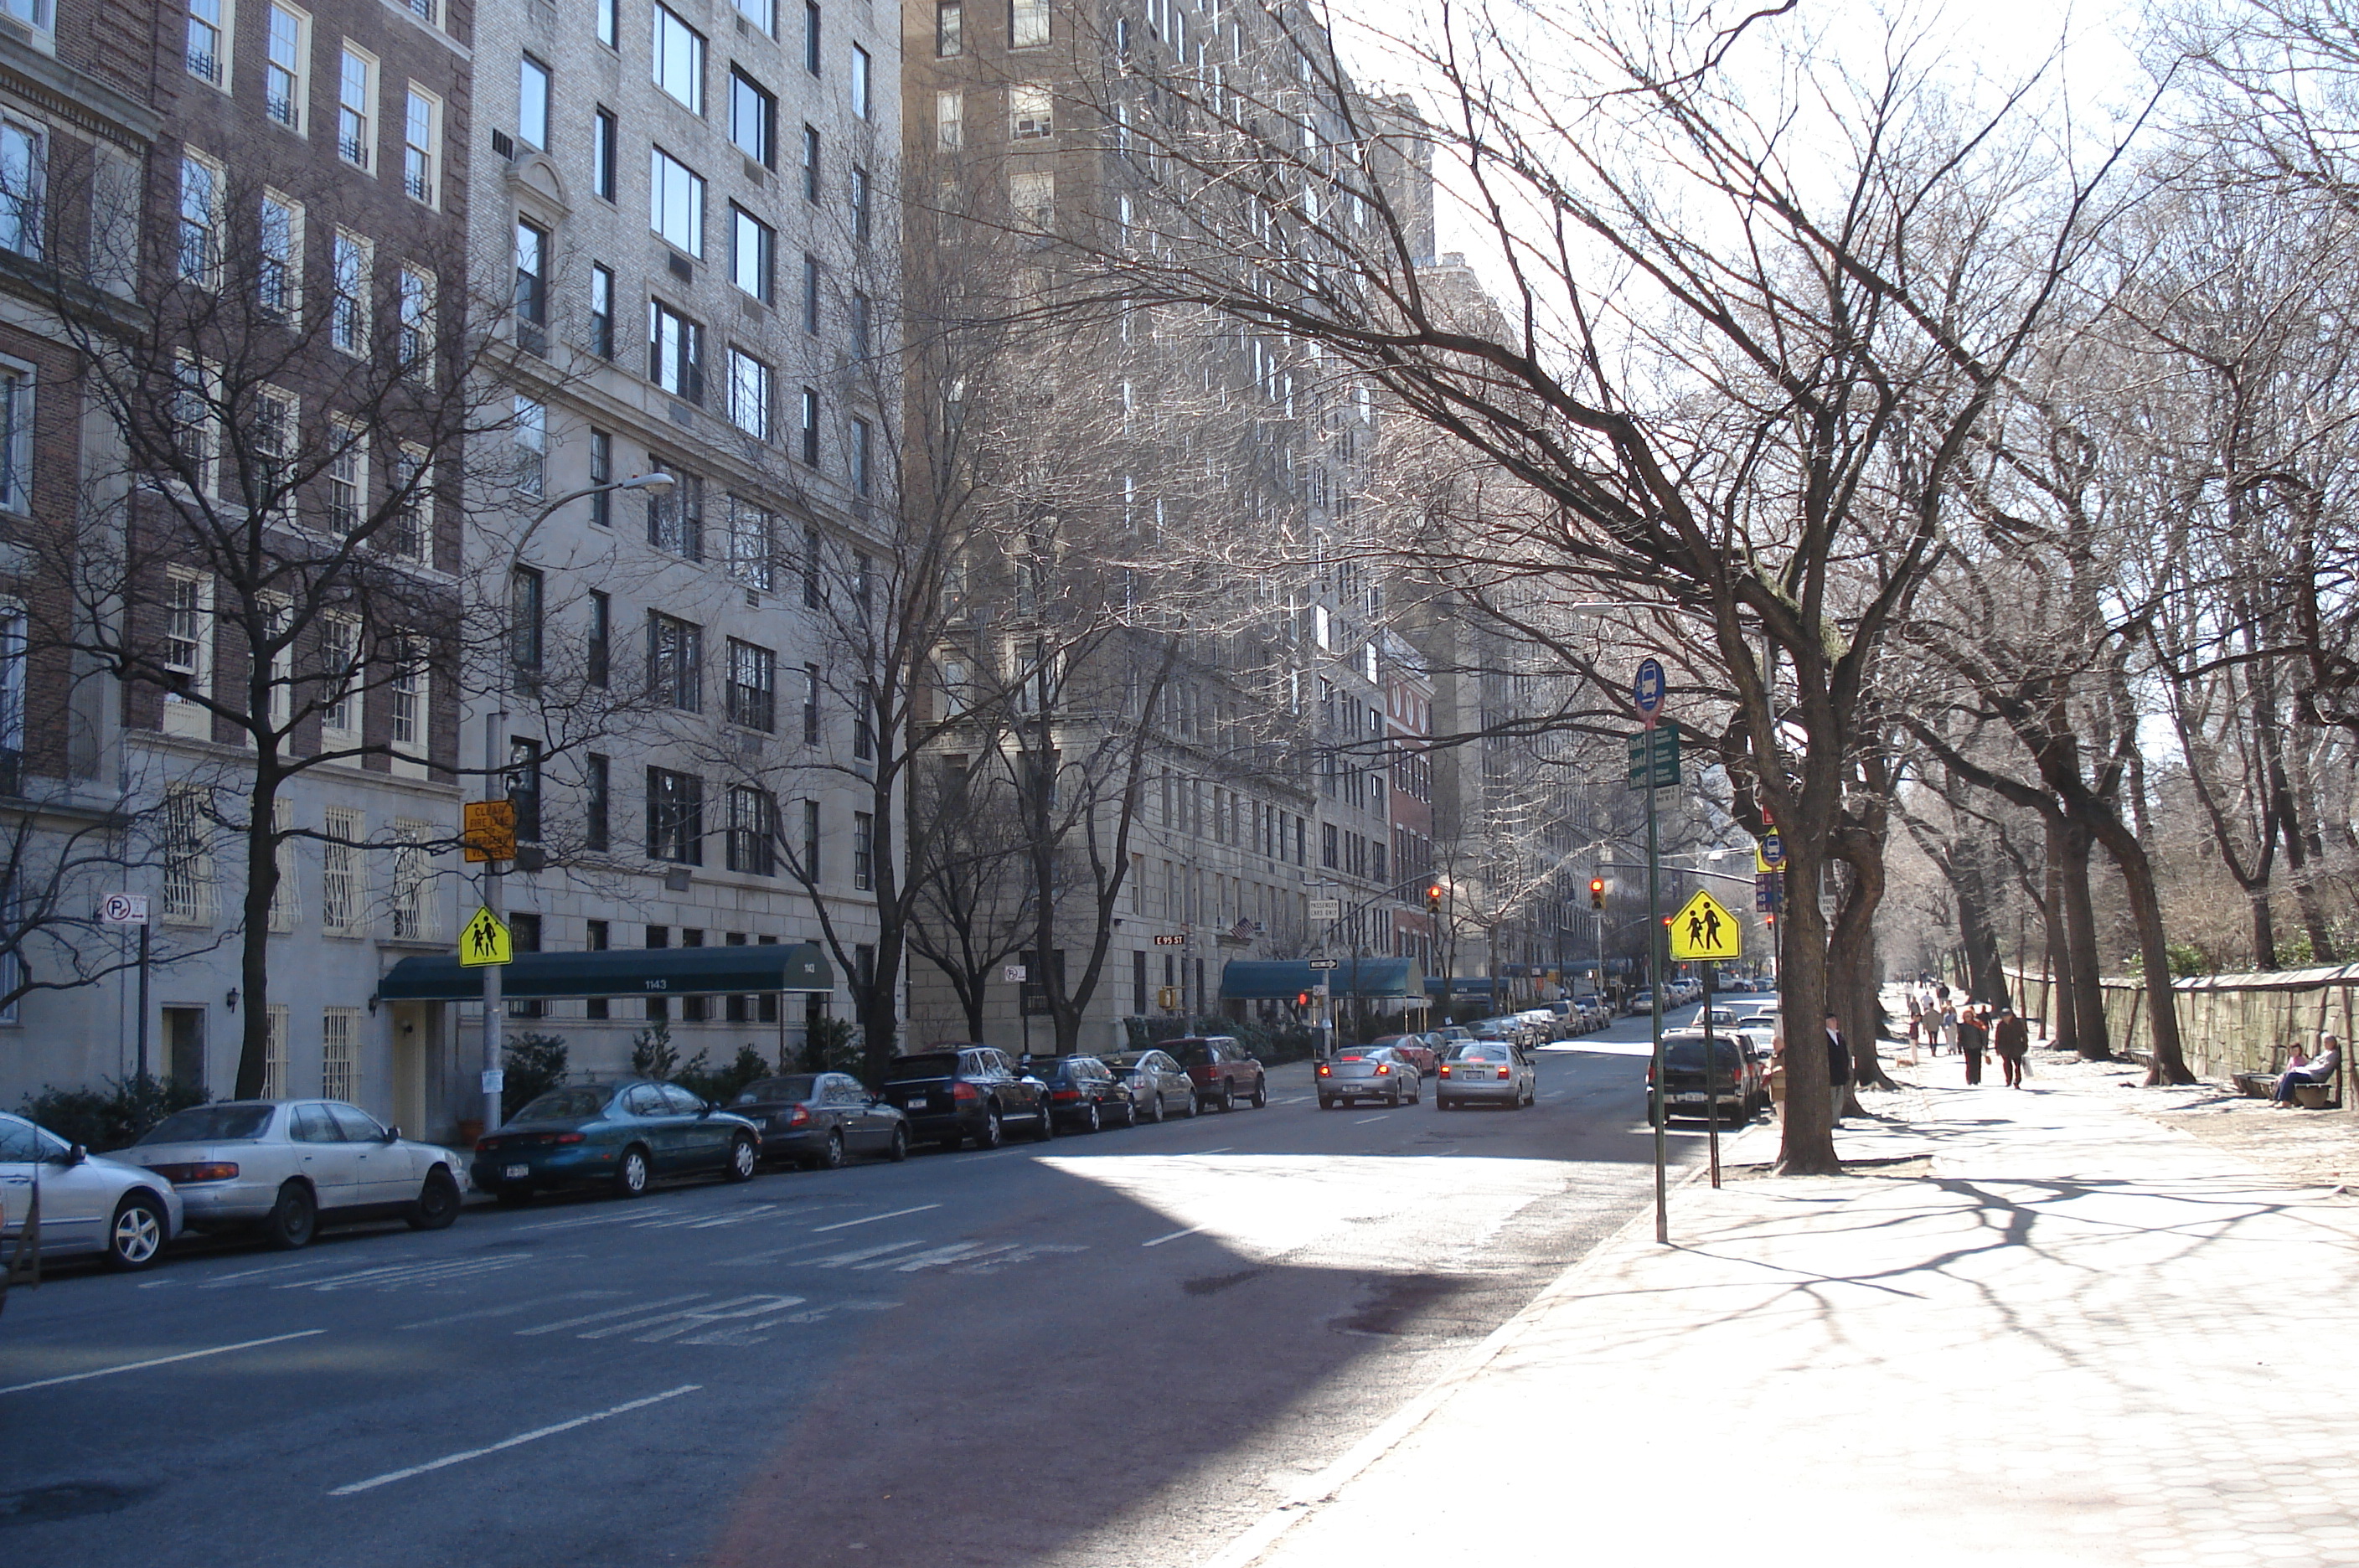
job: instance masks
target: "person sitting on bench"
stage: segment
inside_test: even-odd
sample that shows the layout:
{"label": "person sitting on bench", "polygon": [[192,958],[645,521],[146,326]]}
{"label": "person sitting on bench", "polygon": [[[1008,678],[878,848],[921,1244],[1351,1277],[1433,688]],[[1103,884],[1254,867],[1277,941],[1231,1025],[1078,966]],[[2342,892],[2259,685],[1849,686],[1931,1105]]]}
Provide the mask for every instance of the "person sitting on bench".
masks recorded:
{"label": "person sitting on bench", "polygon": [[2332,1033],[2320,1035],[2320,1049],[2317,1054],[2305,1058],[2298,1047],[2287,1070],[2278,1077],[2273,1095],[2274,1108],[2292,1108],[2296,1090],[2300,1086],[2332,1084],[2335,1081],[2339,1066],[2339,1040]]}

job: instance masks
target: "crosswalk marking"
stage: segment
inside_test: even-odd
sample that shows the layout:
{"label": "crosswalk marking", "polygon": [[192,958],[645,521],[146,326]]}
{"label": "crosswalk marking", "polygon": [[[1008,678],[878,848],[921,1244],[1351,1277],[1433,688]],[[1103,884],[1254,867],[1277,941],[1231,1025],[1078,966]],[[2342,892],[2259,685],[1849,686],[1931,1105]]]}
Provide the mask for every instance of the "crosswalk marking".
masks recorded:
{"label": "crosswalk marking", "polygon": [[413,1285],[431,1286],[455,1279],[492,1274],[530,1260],[523,1255],[497,1255],[487,1258],[465,1258],[438,1262],[377,1266],[316,1279],[299,1279],[275,1283],[271,1289],[326,1291],[357,1289],[392,1290]]}
{"label": "crosswalk marking", "polygon": [[706,1299],[712,1292],[699,1291],[582,1315],[550,1323],[536,1325],[516,1331],[518,1335],[530,1336],[560,1332],[571,1328]]}
{"label": "crosswalk marking", "polygon": [[[711,1331],[732,1319],[756,1319],[778,1314],[803,1303],[806,1297],[757,1294],[710,1304],[640,1316],[581,1333],[576,1337],[592,1340],[628,1335],[637,1343],[651,1344],[676,1337],[693,1328]],[[755,1325],[742,1323],[733,1325],[742,1330]]]}

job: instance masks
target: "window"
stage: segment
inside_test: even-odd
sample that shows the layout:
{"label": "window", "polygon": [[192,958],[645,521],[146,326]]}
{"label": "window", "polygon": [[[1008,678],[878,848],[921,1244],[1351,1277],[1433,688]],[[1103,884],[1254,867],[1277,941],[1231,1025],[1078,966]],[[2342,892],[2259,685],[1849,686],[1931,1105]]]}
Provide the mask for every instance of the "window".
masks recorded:
{"label": "window", "polygon": [[851,297],[850,325],[851,346],[855,357],[865,358],[871,354],[871,301],[866,294],[855,291]]}
{"label": "window", "polygon": [[850,170],[849,184],[850,207],[853,237],[857,243],[865,244],[872,238],[870,179],[864,169],[855,166]]}
{"label": "window", "polygon": [[660,387],[692,403],[701,403],[701,326],[659,300],[650,300],[649,377]]}
{"label": "window", "polygon": [[[613,483],[613,439],[611,433],[593,429],[588,432],[589,483],[593,486],[604,486]],[[612,519],[611,506],[612,492],[602,488],[595,490],[590,498],[592,525],[601,528],[610,528]]]}
{"label": "window", "polygon": [[936,24],[936,56],[942,59],[960,58],[963,53],[963,0],[938,0]]}
{"label": "window", "polygon": [[814,335],[819,332],[821,321],[821,269],[819,258],[807,251],[802,257],[801,282],[801,311],[803,331]]}
{"label": "window", "polygon": [[651,227],[668,242],[692,257],[702,257],[701,231],[705,183],[702,178],[657,147],[651,157]]}
{"label": "window", "polygon": [[[600,261],[590,264],[590,351],[601,358],[614,358],[614,269]],[[597,507],[599,524],[606,522],[604,498],[600,496]],[[592,484],[607,484],[600,479]]]}
{"label": "window", "polygon": [[549,243],[549,232],[533,223],[519,218],[515,229],[514,317],[517,346],[535,354],[547,354]]}
{"label": "window", "polygon": [[736,8],[740,13],[766,34],[776,35],[776,0],[735,0]]}
{"label": "window", "polygon": [[743,209],[732,204],[732,281],[738,289],[756,299],[766,301],[771,298],[771,277],[774,237],[770,227]]}
{"label": "window", "polygon": [[[513,951],[519,953],[541,952],[543,944],[542,920],[538,912],[516,911],[506,916],[511,932]],[[514,1000],[507,1004],[508,1016],[512,1018],[538,1018],[547,1016],[548,1005],[544,1000]]]}
{"label": "window", "polygon": [[[331,750],[342,750],[358,743],[360,725],[360,701],[356,689],[359,660],[360,624],[357,618],[345,614],[329,614],[321,617],[321,660],[325,678],[321,704],[322,743]],[[330,811],[332,833],[336,812]]]}
{"label": "window", "polygon": [[440,10],[438,0],[399,0],[405,8],[429,27],[437,26]]}
{"label": "window", "polygon": [[516,566],[511,575],[510,637],[512,664],[518,672],[538,672],[543,668],[545,652],[544,614],[546,587],[543,572],[528,567]]}
{"label": "window", "polygon": [[537,843],[542,839],[542,745],[538,740],[527,737],[511,737],[508,768],[504,778],[505,790],[516,814],[516,836],[521,842]]}
{"label": "window", "polygon": [[1040,82],[1012,85],[1008,91],[1011,138],[1015,140],[1045,139],[1053,136],[1053,105],[1050,87]]}
{"label": "window", "polygon": [[610,684],[612,625],[610,595],[603,592],[591,589],[588,593],[590,622],[585,656],[585,681],[593,687],[605,688]]}
{"label": "window", "polygon": [[853,816],[853,881],[856,890],[871,890],[874,885],[874,818],[871,813],[854,812]]}
{"label": "window", "polygon": [[1333,823],[1324,823],[1321,832],[1321,867],[1340,869],[1339,841],[1339,827]]}
{"label": "window", "polygon": [[166,924],[197,925],[210,923],[213,917],[215,891],[211,839],[203,791],[196,786],[172,785],[166,793],[160,835],[163,866],[162,920]]}
{"label": "window", "polygon": [[767,441],[769,434],[768,423],[771,395],[771,371],[767,365],[734,345],[729,351],[728,414],[734,425],[759,441]]}
{"label": "window", "polygon": [[[389,501],[392,509],[384,536],[385,548],[391,553],[408,561],[431,561],[434,510],[430,459],[426,448],[405,442],[396,452],[391,468]],[[356,452],[364,463],[364,451],[356,441]]]}
{"label": "window", "polygon": [[185,59],[187,72],[216,87],[225,87],[228,82],[229,31],[226,13],[228,0],[188,0]]}
{"label": "window", "polygon": [[727,719],[730,723],[766,733],[776,732],[776,656],[773,650],[731,637],[728,644]]}
{"label": "window", "polygon": [[423,942],[438,940],[440,933],[440,904],[432,896],[434,885],[432,858],[427,845],[440,834],[434,823],[412,821],[396,821],[392,825],[395,844],[388,884],[390,935],[397,940]]}
{"label": "window", "polygon": [[815,388],[805,387],[800,391],[799,432],[800,459],[805,464],[816,467],[820,461],[820,406],[819,394]]}
{"label": "window", "polygon": [[647,770],[647,854],[650,859],[690,865],[701,865],[702,810],[701,779],[690,774],[650,767]]}
{"label": "window", "polygon": [[338,350],[358,356],[366,356],[369,345],[369,321],[372,260],[372,242],[348,230],[337,229],[332,246],[332,295],[331,304],[331,341]]}
{"label": "window", "polygon": [[594,111],[592,147],[592,184],[593,194],[610,203],[617,201],[619,120],[613,111],[601,107]]}
{"label": "window", "polygon": [[647,510],[648,544],[691,561],[702,561],[702,476],[680,472],[671,463],[650,456],[649,468],[674,474],[675,483],[669,494],[649,493]]}
{"label": "window", "polygon": [[1049,40],[1049,0],[1010,0],[1010,47],[1016,49],[1045,46]]}
{"label": "window", "polygon": [[815,203],[820,201],[821,179],[821,136],[815,127],[805,125],[802,132],[801,153],[801,169],[803,193],[807,201]]}
{"label": "window", "polygon": [[181,163],[179,237],[179,263],[180,278],[208,289],[218,286],[222,256],[223,200],[223,178],[220,165],[192,153],[184,153]]}
{"label": "window", "polygon": [[872,426],[865,419],[855,418],[852,420],[851,465],[853,487],[856,495],[864,497],[872,495]]}
{"label": "window", "polygon": [[0,509],[21,514],[29,513],[32,475],[34,394],[32,372],[19,367],[0,365]]}
{"label": "window", "polygon": [[851,50],[851,100],[853,114],[863,119],[870,119],[872,109],[872,57],[865,49],[855,44]]}
{"label": "window", "polygon": [[806,69],[813,76],[821,75],[822,68],[822,22],[821,8],[817,0],[805,0],[804,55]]}
{"label": "window", "polygon": [[679,712],[701,712],[701,627],[658,612],[648,613],[648,682],[652,700]]}
{"label": "window", "polygon": [[301,132],[304,105],[308,98],[310,20],[307,16],[284,5],[270,5],[266,30],[265,110],[269,118],[292,130]]}
{"label": "window", "polygon": [[774,525],[771,514],[734,496],[730,500],[728,571],[731,577],[749,588],[766,593],[774,588]]}
{"label": "window", "polygon": [[595,31],[598,41],[611,49],[619,49],[619,20],[620,0],[595,0]]}
{"label": "window", "polygon": [[407,93],[404,125],[404,191],[408,196],[429,206],[439,206],[439,180],[442,107],[440,99],[411,84]]}
{"label": "window", "polygon": [[940,150],[956,150],[963,144],[963,93],[953,90],[946,90],[936,93],[937,145]]}
{"label": "window", "polygon": [[430,373],[434,346],[435,279],[432,274],[412,267],[403,267],[397,278],[397,317],[398,354],[404,373],[422,376]]}
{"label": "window", "polygon": [[745,157],[769,168],[775,168],[777,109],[776,97],[734,66],[731,71],[730,124],[731,139]]}
{"label": "window", "polygon": [[548,148],[551,93],[551,73],[549,66],[527,53],[519,60],[516,136],[519,142],[538,151]]}
{"label": "window", "polygon": [[653,7],[653,79],[658,86],[692,113],[701,115],[704,111],[702,93],[705,39],[669,8],[659,4]]}
{"label": "window", "polygon": [[519,396],[514,398],[515,485],[519,495],[537,499],[545,493],[548,436],[546,406],[537,400]]}
{"label": "window", "polygon": [[1009,197],[1012,218],[1019,228],[1044,230],[1052,223],[1054,207],[1054,175],[1047,171],[1031,171],[1011,174],[1009,183]]}
{"label": "window", "polygon": [[[323,1010],[321,1024],[321,1097],[346,1103],[358,1097],[360,1082],[359,1062],[355,1042],[358,1009],[336,1006]],[[280,1038],[283,1045],[285,1028],[280,1026]]]}
{"label": "window", "polygon": [[585,757],[583,848],[592,852],[607,852],[611,846],[611,759],[603,755],[589,754]]}
{"label": "window", "polygon": [[729,792],[726,862],[728,871],[766,877],[776,875],[773,847],[775,807],[767,794],[755,788],[735,785]]}
{"label": "window", "polygon": [[365,433],[359,428],[338,420],[330,426],[333,446],[324,471],[326,523],[331,530],[340,536],[348,536],[359,528],[366,499]]}
{"label": "window", "polygon": [[365,835],[362,812],[349,808],[331,807],[325,811],[322,849],[321,925],[327,935],[345,936],[358,934],[364,901],[360,844]]}
{"label": "window", "polygon": [[338,154],[345,161],[365,170],[372,169],[373,126],[376,92],[376,60],[347,43],[342,50],[339,77]]}
{"label": "window", "polygon": [[864,681],[855,691],[852,702],[853,731],[853,756],[856,760],[866,761],[873,760],[875,752],[873,723],[874,689]]}
{"label": "window", "polygon": [[390,699],[390,744],[394,750],[421,758],[429,742],[429,678],[422,654],[406,639],[398,639],[392,654],[395,665],[388,685]]}
{"label": "window", "polygon": [[303,213],[300,205],[275,191],[266,191],[262,196],[257,237],[257,300],[263,310],[294,324],[299,311],[302,253]]}
{"label": "window", "polygon": [[802,802],[803,828],[800,874],[803,879],[816,885],[821,878],[821,807],[816,800],[807,800]]}
{"label": "window", "polygon": [[822,604],[821,583],[822,543],[821,537],[817,528],[807,528],[805,531],[802,570],[803,604],[805,608],[821,608]]}
{"label": "window", "polygon": [[175,568],[168,575],[164,587],[165,636],[162,665],[172,679],[173,689],[166,693],[163,727],[166,732],[210,739],[211,717],[195,700],[210,696],[213,650],[213,595],[211,577]]}
{"label": "window", "polygon": [[820,669],[816,664],[804,666],[802,729],[804,744],[819,745],[821,733],[821,692]]}

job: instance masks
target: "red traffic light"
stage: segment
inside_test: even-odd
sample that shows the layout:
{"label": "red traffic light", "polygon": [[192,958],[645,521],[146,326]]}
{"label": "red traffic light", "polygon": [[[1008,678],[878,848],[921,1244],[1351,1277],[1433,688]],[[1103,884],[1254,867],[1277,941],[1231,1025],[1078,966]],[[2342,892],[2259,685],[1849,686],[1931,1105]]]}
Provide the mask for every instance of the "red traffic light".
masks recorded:
{"label": "red traffic light", "polygon": [[1440,884],[1429,885],[1428,893],[1428,907],[1430,914],[1438,915],[1440,909],[1443,889]]}
{"label": "red traffic light", "polygon": [[1298,993],[1297,1001],[1298,1007],[1309,1007],[1312,999],[1311,993],[1306,991]]}
{"label": "red traffic light", "polygon": [[1603,877],[1592,877],[1589,887],[1593,910],[1602,910],[1604,907],[1606,882]]}

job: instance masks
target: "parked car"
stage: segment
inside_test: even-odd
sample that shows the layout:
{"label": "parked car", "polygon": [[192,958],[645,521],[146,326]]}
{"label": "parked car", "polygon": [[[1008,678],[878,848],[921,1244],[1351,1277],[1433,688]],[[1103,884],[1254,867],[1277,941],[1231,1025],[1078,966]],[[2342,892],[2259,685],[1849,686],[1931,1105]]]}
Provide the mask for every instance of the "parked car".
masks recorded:
{"label": "parked car", "polygon": [[1633,993],[1627,1002],[1625,1011],[1632,1016],[1651,1013],[1653,1007],[1653,994],[1651,989],[1642,989]]}
{"label": "parked car", "polygon": [[1193,1117],[1199,1108],[1193,1078],[1173,1057],[1160,1050],[1111,1053],[1099,1059],[1133,1100],[1132,1119],[1158,1123],[1168,1113]]}
{"label": "parked car", "polygon": [[657,1177],[714,1172],[732,1181],[747,1181],[758,1171],[762,1134],[754,1119],[718,1109],[683,1087],[644,1078],[561,1085],[534,1099],[501,1128],[478,1139],[472,1171],[477,1186],[503,1203],[522,1203],[542,1190],[586,1184],[606,1184],[621,1198],[641,1197]]}
{"label": "parked car", "polygon": [[1339,1051],[1332,1061],[1320,1062],[1315,1073],[1320,1108],[1330,1109],[1364,1098],[1380,1100],[1396,1106],[1405,1103],[1417,1103],[1421,1097],[1421,1076],[1414,1065],[1387,1047],[1353,1047]]}
{"label": "parked car", "polygon": [[1368,1043],[1373,1046],[1382,1047],[1393,1050],[1417,1067],[1421,1077],[1430,1077],[1438,1066],[1440,1053],[1425,1034],[1395,1034],[1379,1037]]}
{"label": "parked car", "polygon": [[1449,1045],[1472,1040],[1475,1037],[1468,1027],[1458,1025],[1448,1025],[1428,1031],[1429,1039],[1433,1042],[1438,1052],[1446,1053]]}
{"label": "parked car", "polygon": [[1505,1041],[1476,1040],[1459,1045],[1441,1064],[1435,1086],[1436,1107],[1445,1111],[1474,1104],[1502,1104],[1516,1110],[1536,1102],[1536,1069],[1531,1056],[1523,1049]]}
{"label": "parked car", "polygon": [[25,1118],[0,1113],[0,1268],[12,1258],[37,1188],[39,1195],[39,1250],[44,1259],[99,1253],[111,1269],[136,1271],[152,1267],[184,1225],[183,1203],[168,1180],[142,1166],[92,1154]]}
{"label": "parked car", "polygon": [[1160,1042],[1158,1047],[1184,1067],[1194,1083],[1200,1106],[1230,1111],[1241,1096],[1257,1109],[1266,1105],[1266,1073],[1262,1063],[1251,1055],[1234,1036],[1185,1037]]}
{"label": "parked car", "polygon": [[137,1140],[125,1155],[174,1186],[190,1230],[206,1233],[257,1226],[269,1244],[287,1250],[309,1246],[321,1224],[399,1216],[420,1230],[443,1228],[455,1221],[462,1201],[459,1158],[452,1150],[409,1140],[348,1103],[329,1100],[219,1101],[169,1116]]}
{"label": "parked car", "polygon": [[842,1073],[803,1073],[760,1079],[743,1088],[729,1107],[730,1113],[754,1122],[760,1130],[762,1158],[793,1161],[807,1169],[841,1169],[853,1155],[880,1156],[897,1162],[907,1159],[910,1138],[906,1116],[898,1110],[870,1094],[857,1079]]}
{"label": "parked car", "polygon": [[[1664,1036],[1663,1098],[1666,1119],[1705,1119],[1716,1110],[1723,1127],[1740,1126],[1751,1120],[1767,1099],[1764,1065],[1752,1059],[1743,1040],[1721,1034],[1712,1040],[1713,1069],[1710,1084],[1705,1080],[1705,1035],[1700,1030],[1681,1030]],[[1655,1075],[1650,1062],[1647,1085],[1652,1088]]]}
{"label": "parked car", "polygon": [[1135,1124],[1138,1110],[1126,1087],[1098,1057],[1077,1055],[1033,1059],[1033,1073],[1048,1089],[1051,1116],[1060,1127],[1094,1134],[1109,1123],[1127,1127]]}
{"label": "parked car", "polygon": [[999,1148],[1010,1124],[1029,1128],[1038,1139],[1053,1138],[1056,1131],[1045,1085],[1036,1077],[1022,1073],[1006,1052],[987,1045],[960,1041],[895,1058],[886,1067],[882,1096],[908,1117],[911,1136],[955,1150],[971,1138],[979,1149]]}
{"label": "parked car", "polygon": [[1516,1016],[1527,1023],[1530,1030],[1529,1043],[1535,1046],[1550,1043],[1562,1036],[1561,1029],[1562,1018],[1551,1007],[1526,1009]]}

